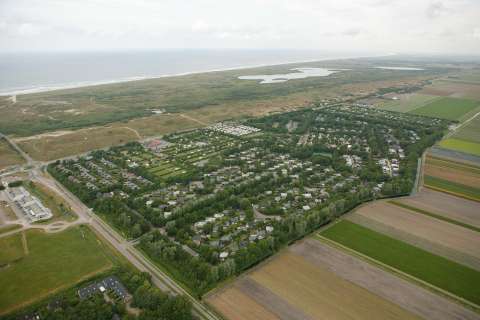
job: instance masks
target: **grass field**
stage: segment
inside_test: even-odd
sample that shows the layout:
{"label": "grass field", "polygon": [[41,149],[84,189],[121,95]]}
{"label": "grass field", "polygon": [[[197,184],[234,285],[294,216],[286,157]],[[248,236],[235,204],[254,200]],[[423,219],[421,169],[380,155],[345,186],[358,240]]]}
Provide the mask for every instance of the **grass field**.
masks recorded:
{"label": "grass field", "polygon": [[6,233],[17,229],[21,228],[22,226],[18,224],[11,224],[7,225],[0,225],[0,234]]}
{"label": "grass field", "polygon": [[395,239],[348,221],[344,220],[321,232],[321,235],[340,244],[394,268],[456,295],[477,304],[480,304],[480,287],[476,284],[480,283],[480,272],[474,270]]}
{"label": "grass field", "polygon": [[463,116],[479,106],[480,102],[466,99],[446,97],[432,102],[431,102],[419,108],[410,111],[410,113],[426,116],[451,120],[460,120]]}
{"label": "grass field", "polygon": [[398,95],[398,100],[389,101],[378,106],[378,108],[385,110],[391,111],[402,112],[409,112],[432,102],[433,101],[441,99],[441,98],[436,96],[430,95],[418,94],[415,93],[411,94]]}
{"label": "grass field", "polygon": [[0,139],[0,170],[9,166],[21,164],[25,163],[25,162],[22,156],[15,150],[11,147],[5,139],[1,138]]}
{"label": "grass field", "polygon": [[457,196],[463,197],[471,200],[480,201],[480,188],[473,187],[461,184],[435,177],[429,176],[424,176],[424,184],[428,187],[444,192],[453,194]]}
{"label": "grass field", "polygon": [[[11,256],[23,254],[23,258],[18,261],[12,263],[6,268],[0,270],[0,314],[6,313],[41,299],[54,292],[71,286],[100,272],[108,270],[113,266],[113,262],[109,255],[108,248],[100,242],[93,232],[88,227],[75,227],[59,233],[47,234],[38,230],[30,230],[26,232],[28,250],[26,255],[24,249],[20,254],[20,245],[16,239],[11,251],[16,253]],[[11,241],[10,237],[2,238],[2,241]],[[4,247],[2,242],[2,253]],[[15,234],[15,238],[20,237]]]}
{"label": "grass field", "polygon": [[16,141],[20,148],[36,160],[47,161],[69,156],[83,153],[94,149],[98,149],[126,143],[138,139],[138,135],[134,131],[124,128],[111,128],[99,127],[97,128],[79,130],[62,134],[55,136],[33,137],[29,139],[22,139]]}
{"label": "grass field", "polygon": [[440,146],[444,148],[462,152],[480,156],[480,143],[476,143],[468,141],[458,139],[454,138],[447,138],[449,139],[442,140],[439,144]]}
{"label": "grass field", "polygon": [[[24,250],[22,242],[22,237],[21,233],[13,234],[15,235],[0,238],[0,268],[8,264],[20,259],[24,256]],[[0,271],[0,276],[2,275],[2,271]]]}

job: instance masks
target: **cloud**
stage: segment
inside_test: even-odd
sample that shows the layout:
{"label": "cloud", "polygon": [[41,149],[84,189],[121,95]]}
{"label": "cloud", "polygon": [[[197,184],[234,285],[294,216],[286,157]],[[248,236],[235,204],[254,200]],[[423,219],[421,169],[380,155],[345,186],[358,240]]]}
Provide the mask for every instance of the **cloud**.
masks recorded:
{"label": "cloud", "polygon": [[379,52],[406,52],[413,50],[420,52],[459,51],[480,52],[480,43],[471,39],[478,39],[478,18],[480,10],[480,0],[250,0],[234,1],[200,0],[179,1],[175,0],[138,0],[134,2],[126,0],[0,0],[0,50],[48,50],[89,50],[124,48],[240,48],[273,49],[278,48],[317,49],[335,51],[354,51],[367,49]]}
{"label": "cloud", "polygon": [[427,17],[432,18],[436,18],[447,12],[448,12],[448,10],[445,6],[443,2],[439,1],[435,1],[431,3],[430,3],[426,10],[426,13]]}
{"label": "cloud", "polygon": [[342,32],[342,35],[353,37],[359,36],[362,32],[363,31],[359,28],[350,28]]}
{"label": "cloud", "polygon": [[476,40],[480,40],[480,28],[475,28],[473,31],[473,38],[478,39]]}

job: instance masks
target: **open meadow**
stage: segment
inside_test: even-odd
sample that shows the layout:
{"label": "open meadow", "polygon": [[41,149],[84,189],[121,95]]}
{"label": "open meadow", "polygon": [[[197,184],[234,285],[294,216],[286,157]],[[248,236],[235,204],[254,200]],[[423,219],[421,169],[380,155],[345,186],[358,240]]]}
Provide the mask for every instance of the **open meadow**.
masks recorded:
{"label": "open meadow", "polygon": [[3,138],[0,138],[0,170],[13,165],[19,165],[25,163],[25,161],[21,155],[15,150],[11,147],[9,143]]}
{"label": "open meadow", "polygon": [[[321,236],[340,244],[375,260],[437,287],[473,303],[477,305],[480,303],[480,287],[477,286],[480,280],[480,272],[466,266],[462,265],[409,244],[347,220],[343,220],[321,232]],[[478,250],[478,241],[471,241],[476,243],[477,252]],[[443,238],[449,238],[445,234]],[[420,218],[421,214],[415,217]]]}
{"label": "open meadow", "polygon": [[81,226],[71,228],[59,233],[48,234],[38,230],[29,230],[24,233],[24,239],[20,233],[0,239],[2,249],[1,258],[3,265],[0,271],[0,315],[7,313],[39,300],[55,292],[71,286],[78,282],[85,280],[99,273],[110,269],[114,264],[107,247],[103,244],[99,240],[89,228]]}

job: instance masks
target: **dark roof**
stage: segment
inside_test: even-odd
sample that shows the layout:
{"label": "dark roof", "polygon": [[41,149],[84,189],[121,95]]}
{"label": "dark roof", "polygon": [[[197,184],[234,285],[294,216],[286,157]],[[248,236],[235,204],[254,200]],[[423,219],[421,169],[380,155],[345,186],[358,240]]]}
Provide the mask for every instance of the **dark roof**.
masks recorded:
{"label": "dark roof", "polygon": [[90,297],[100,291],[100,287],[104,287],[107,290],[111,290],[119,297],[124,300],[128,297],[128,292],[124,286],[116,276],[110,276],[100,281],[91,284],[78,290],[78,294],[81,299],[85,299]]}

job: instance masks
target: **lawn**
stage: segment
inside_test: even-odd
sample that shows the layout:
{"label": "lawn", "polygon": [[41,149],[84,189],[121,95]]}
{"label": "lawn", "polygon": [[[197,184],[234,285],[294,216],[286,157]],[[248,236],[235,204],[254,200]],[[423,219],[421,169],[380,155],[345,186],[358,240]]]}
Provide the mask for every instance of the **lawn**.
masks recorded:
{"label": "lawn", "polygon": [[[17,233],[11,236],[0,238],[0,268],[19,259],[21,259],[24,255],[24,251],[22,241],[22,237],[21,233]],[[0,277],[2,274],[0,270]]]}
{"label": "lawn", "polygon": [[459,120],[466,114],[479,106],[479,102],[471,100],[456,98],[446,97],[439,100],[436,100],[422,107],[415,109],[409,112],[414,114],[450,120]]}
{"label": "lawn", "polygon": [[449,139],[442,140],[439,144],[440,146],[444,148],[462,152],[480,156],[480,143],[476,143],[458,139],[454,138],[447,138]]}
{"label": "lawn", "polygon": [[[68,229],[59,233],[47,234],[39,230],[30,230],[25,233],[28,245],[28,254],[18,261],[14,262],[8,267],[0,271],[0,314],[9,312],[43,298],[56,291],[69,287],[98,273],[110,269],[113,265],[112,258],[109,258],[109,251],[88,227],[81,226]],[[5,244],[1,242],[2,252]],[[19,236],[15,235],[6,239]],[[14,241],[10,240],[1,239],[5,241]],[[18,249],[18,240],[16,244]]]}
{"label": "lawn", "polygon": [[346,220],[342,221],[323,231],[321,235],[340,244],[372,258],[382,263],[395,268],[401,271],[472,302],[478,304],[480,303],[480,272],[423,250],[416,247],[361,226]]}
{"label": "lawn", "polygon": [[480,201],[480,188],[477,188],[465,185],[435,177],[429,176],[424,176],[424,184],[428,187],[430,187],[436,190],[452,194],[472,200]]}

